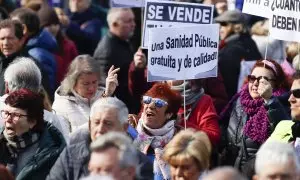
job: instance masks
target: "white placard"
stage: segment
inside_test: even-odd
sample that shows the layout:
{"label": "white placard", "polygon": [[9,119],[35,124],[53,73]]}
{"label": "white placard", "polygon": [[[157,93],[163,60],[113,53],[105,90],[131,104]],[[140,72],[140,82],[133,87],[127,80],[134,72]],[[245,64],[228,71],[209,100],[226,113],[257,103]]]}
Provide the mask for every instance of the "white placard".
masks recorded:
{"label": "white placard", "polygon": [[111,3],[111,7],[144,7],[145,1],[146,0],[111,0],[110,3]]}
{"label": "white placard", "polygon": [[244,2],[242,12],[245,13],[249,14],[263,17],[268,18],[269,18],[270,10],[270,4],[273,2],[270,0],[244,0]]}
{"label": "white placard", "polygon": [[270,36],[276,39],[284,40],[289,41],[295,41],[300,42],[300,1],[298,0],[274,0],[271,5],[271,11],[269,19],[270,20],[269,24]]}
{"label": "white placard", "polygon": [[168,1],[150,0],[146,0],[145,8],[144,23],[143,30],[142,45],[143,49],[148,47],[149,29],[153,28],[174,27],[180,27],[199,24],[211,24],[213,20],[213,9],[214,9],[212,5],[207,5],[192,3],[174,2]]}
{"label": "white placard", "polygon": [[148,81],[177,80],[206,78],[207,77],[216,77],[217,75],[218,54],[219,32],[219,24],[208,24],[206,25],[200,25],[187,27],[169,28],[154,28],[150,30],[148,54]]}

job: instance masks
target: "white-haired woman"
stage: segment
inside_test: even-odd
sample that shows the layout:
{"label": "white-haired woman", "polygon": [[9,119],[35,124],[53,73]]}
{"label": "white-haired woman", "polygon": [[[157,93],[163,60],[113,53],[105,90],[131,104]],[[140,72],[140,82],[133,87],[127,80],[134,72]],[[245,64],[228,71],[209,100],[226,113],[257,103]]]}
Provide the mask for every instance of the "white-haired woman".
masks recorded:
{"label": "white-haired woman", "polygon": [[55,95],[55,99],[52,107],[56,112],[57,114],[61,115],[69,121],[71,126],[71,132],[75,131],[78,127],[82,126],[88,122],[91,105],[98,99],[102,97],[111,96],[114,92],[118,84],[117,77],[117,73],[119,69],[114,69],[113,65],[109,70],[108,75],[106,79],[106,89],[99,87],[100,71],[99,64],[91,56],[87,55],[81,55],[76,57],[70,65],[68,72],[66,76],[62,82],[60,87],[56,90]]}

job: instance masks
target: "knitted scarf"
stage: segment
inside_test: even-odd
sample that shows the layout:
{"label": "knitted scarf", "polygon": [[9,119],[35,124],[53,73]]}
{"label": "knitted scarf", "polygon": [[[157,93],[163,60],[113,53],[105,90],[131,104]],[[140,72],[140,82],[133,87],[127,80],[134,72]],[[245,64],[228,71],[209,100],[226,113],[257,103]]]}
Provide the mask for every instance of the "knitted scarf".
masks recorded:
{"label": "knitted scarf", "polygon": [[[249,117],[243,129],[243,134],[247,136],[252,139],[252,140],[261,144],[266,141],[269,136],[269,131],[270,125],[268,117],[267,112],[264,106],[264,101],[262,98],[254,99],[251,96],[248,89],[248,84],[245,84],[240,93],[241,104],[244,111],[247,115]],[[278,96],[286,92],[282,89],[275,89],[277,90],[273,90],[273,96]]]}
{"label": "knitted scarf", "polygon": [[[145,154],[147,154],[147,150],[151,147],[152,147],[155,153],[154,165],[153,169],[154,173],[164,177],[164,179],[171,179],[169,165],[164,161],[162,157],[163,153],[163,149],[166,144],[173,138],[175,131],[175,120],[171,120],[166,123],[162,128],[158,129],[150,129],[152,128],[146,126],[143,121],[141,118],[137,126],[138,135],[136,139],[135,138],[134,143],[138,148],[139,150]],[[149,135],[145,133],[145,129],[146,130],[152,134],[153,135]]]}
{"label": "knitted scarf", "polygon": [[40,134],[32,131],[30,130],[19,136],[15,136],[11,137],[7,135],[6,131],[5,130],[1,133],[0,138],[1,139],[3,139],[4,138],[7,143],[6,142],[6,147],[7,147],[10,154],[10,159],[13,161],[17,159],[18,155],[18,153],[23,151],[25,149],[38,141],[39,139]]}
{"label": "knitted scarf", "polygon": [[[193,109],[196,104],[194,103],[197,103],[204,93],[204,89],[202,88],[196,91],[192,89],[192,88],[189,81],[185,81],[187,82],[181,84],[181,85],[176,86],[172,85],[171,88],[172,89],[177,91],[180,92],[181,96],[183,97],[185,96],[186,106],[186,119],[188,119]],[[179,111],[177,114],[177,115],[182,122],[184,119],[184,111]],[[184,93],[184,86],[185,88],[185,94]],[[182,105],[183,108],[184,104],[184,102]]]}

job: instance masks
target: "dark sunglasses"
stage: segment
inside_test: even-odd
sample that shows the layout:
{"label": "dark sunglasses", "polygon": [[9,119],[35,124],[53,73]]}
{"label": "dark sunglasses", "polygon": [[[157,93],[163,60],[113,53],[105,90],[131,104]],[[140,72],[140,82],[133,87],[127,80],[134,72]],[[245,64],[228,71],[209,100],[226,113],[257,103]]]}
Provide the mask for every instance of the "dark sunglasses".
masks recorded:
{"label": "dark sunglasses", "polygon": [[143,103],[148,104],[149,104],[153,101],[156,107],[160,108],[167,105],[169,104],[165,101],[161,99],[157,98],[153,98],[149,96],[143,96]]}
{"label": "dark sunglasses", "polygon": [[295,98],[300,98],[300,89],[293,89],[295,90],[291,90],[291,95],[292,93]]}
{"label": "dark sunglasses", "polygon": [[220,24],[219,22],[220,26],[227,26],[229,24],[226,22],[220,22]]}
{"label": "dark sunglasses", "polygon": [[267,77],[263,76],[260,76],[256,77],[253,75],[248,75],[248,81],[252,83],[254,83],[257,79],[258,82],[263,78],[268,81],[275,81],[275,79],[271,79]]}

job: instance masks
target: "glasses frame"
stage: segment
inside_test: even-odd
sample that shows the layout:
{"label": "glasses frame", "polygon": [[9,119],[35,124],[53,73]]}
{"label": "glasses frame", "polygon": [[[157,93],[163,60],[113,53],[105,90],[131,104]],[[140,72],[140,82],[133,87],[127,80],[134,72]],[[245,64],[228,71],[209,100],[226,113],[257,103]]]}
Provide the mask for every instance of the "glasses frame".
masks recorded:
{"label": "glasses frame", "polygon": [[[249,75],[247,76],[248,82],[255,83],[253,82],[258,81],[259,82],[262,78],[269,82],[272,81],[277,81],[275,79],[271,79],[265,76],[260,76],[256,77],[253,75]],[[255,80],[252,79],[256,78],[255,79]]]}
{"label": "glasses frame", "polygon": [[154,102],[155,106],[155,107],[160,108],[161,108],[168,105],[168,103],[166,101],[159,98],[153,98],[149,96],[143,96],[143,100],[142,98],[144,104],[151,104],[149,103]]}
{"label": "glasses frame", "polygon": [[300,89],[293,89],[295,90],[290,90],[291,94],[294,94],[292,95],[296,98],[300,98]]}
{"label": "glasses frame", "polygon": [[[5,110],[1,110],[0,113],[1,111],[0,116],[4,119],[8,119],[10,117],[13,121],[17,121],[22,117],[28,117],[28,115],[20,114],[21,113],[10,112]],[[8,114],[6,115],[2,114],[4,113]]]}

